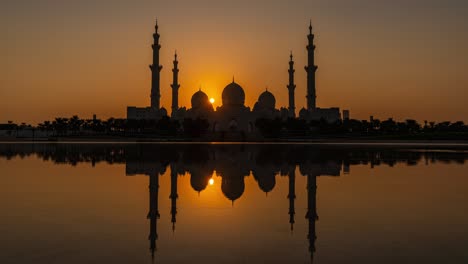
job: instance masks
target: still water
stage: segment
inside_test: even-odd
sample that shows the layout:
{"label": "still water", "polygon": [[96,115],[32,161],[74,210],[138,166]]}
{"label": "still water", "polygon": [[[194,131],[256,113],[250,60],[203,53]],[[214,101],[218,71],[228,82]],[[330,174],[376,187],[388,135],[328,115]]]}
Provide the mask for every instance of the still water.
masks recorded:
{"label": "still water", "polygon": [[468,150],[458,149],[376,146],[273,145],[159,144],[0,144],[0,263],[313,263],[468,263]]}

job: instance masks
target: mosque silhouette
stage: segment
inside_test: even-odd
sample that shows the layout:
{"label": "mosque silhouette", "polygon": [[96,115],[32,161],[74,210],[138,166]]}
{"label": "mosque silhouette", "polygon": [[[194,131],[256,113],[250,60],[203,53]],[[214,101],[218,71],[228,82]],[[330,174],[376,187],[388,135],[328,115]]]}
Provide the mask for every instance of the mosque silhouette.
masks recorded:
{"label": "mosque silhouette", "polygon": [[[174,56],[173,66],[172,96],[171,118],[180,122],[186,119],[200,119],[207,120],[209,125],[208,131],[212,134],[230,134],[234,137],[239,134],[248,135],[258,135],[258,130],[255,125],[257,119],[277,119],[286,120],[290,118],[296,118],[295,93],[296,85],[294,79],[295,73],[293,55],[290,53],[289,70],[289,82],[287,86],[290,106],[277,109],[275,96],[267,90],[260,94],[252,110],[245,105],[245,90],[234,80],[223,89],[222,96],[222,105],[215,110],[207,95],[201,89],[192,95],[191,102],[191,108],[180,107],[178,101],[178,95],[180,87],[177,52]],[[342,120],[342,116],[339,107],[325,108],[319,108],[316,104],[316,72],[318,68],[315,64],[315,54],[314,35],[312,31],[312,23],[309,28],[307,51],[308,51],[308,64],[305,68],[307,75],[307,91],[306,102],[307,108],[302,108],[299,112],[299,119],[308,120],[323,120],[332,123]],[[158,120],[168,115],[167,110],[160,105],[160,75],[163,67],[160,63],[159,52],[161,48],[157,21],[156,21],[153,46],[153,62],[150,66],[151,72],[151,105],[147,107],[139,107],[131,106],[127,107],[127,120]],[[344,110],[343,119],[349,118],[349,110]]]}

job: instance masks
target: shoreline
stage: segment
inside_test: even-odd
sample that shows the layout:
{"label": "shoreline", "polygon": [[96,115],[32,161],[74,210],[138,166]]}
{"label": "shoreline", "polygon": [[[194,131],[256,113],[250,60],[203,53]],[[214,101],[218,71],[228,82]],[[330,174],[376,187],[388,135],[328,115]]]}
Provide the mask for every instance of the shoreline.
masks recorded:
{"label": "shoreline", "polygon": [[175,144],[179,145],[188,144],[244,144],[248,145],[257,144],[278,144],[276,145],[298,144],[324,146],[343,146],[356,147],[360,146],[391,147],[408,147],[431,148],[447,148],[468,149],[468,140],[429,140],[423,139],[419,140],[415,139],[386,139],[350,138],[307,139],[273,140],[251,141],[218,141],[196,140],[180,140],[166,139],[144,138],[126,138],[114,137],[84,138],[64,137],[62,138],[53,138],[53,140],[46,138],[37,139],[27,138],[0,138],[0,144],[13,144],[17,143],[24,144]]}

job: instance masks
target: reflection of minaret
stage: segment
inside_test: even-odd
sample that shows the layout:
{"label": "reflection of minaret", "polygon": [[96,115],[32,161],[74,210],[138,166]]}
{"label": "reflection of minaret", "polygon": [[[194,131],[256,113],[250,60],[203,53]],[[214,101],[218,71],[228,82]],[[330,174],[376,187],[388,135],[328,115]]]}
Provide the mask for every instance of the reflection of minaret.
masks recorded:
{"label": "reflection of minaret", "polygon": [[172,230],[175,231],[176,216],[177,212],[177,207],[176,202],[178,197],[177,190],[177,172],[175,166],[176,165],[171,165],[171,193],[169,198],[171,199],[171,214]]}
{"label": "reflection of minaret", "polygon": [[153,53],[153,63],[150,67],[152,73],[151,94],[151,107],[155,109],[160,109],[160,70],[161,72],[163,66],[159,65],[159,51],[161,47],[159,43],[159,40],[160,36],[158,32],[158,25],[156,20],[155,30],[155,32],[153,35],[154,40],[154,44],[152,45]]}
{"label": "reflection of minaret", "polygon": [[296,87],[296,86],[294,83],[294,75],[295,71],[294,68],[294,64],[292,52],[291,51],[290,57],[289,68],[288,73],[289,71],[289,85],[287,86],[289,93],[289,117],[295,117],[295,98],[294,91]]}
{"label": "reflection of minaret", "polygon": [[308,204],[308,211],[307,209],[306,219],[308,219],[309,229],[308,237],[309,243],[309,249],[311,256],[311,260],[313,260],[315,249],[316,232],[315,227],[316,229],[315,223],[318,218],[316,207],[316,188],[317,190],[316,181],[316,176],[314,175],[308,174],[307,177]]}
{"label": "reflection of minaret", "polygon": [[178,105],[178,91],[180,87],[179,83],[178,82],[178,75],[179,71],[178,66],[177,53],[175,53],[173,62],[174,66],[172,70],[173,72],[173,82],[171,86],[172,90],[172,117],[176,113],[179,108]]}
{"label": "reflection of minaret", "polygon": [[293,231],[293,226],[295,222],[294,218],[295,214],[295,197],[296,199],[295,190],[295,167],[292,169],[291,169],[288,175],[289,179],[289,192],[288,196],[289,200],[289,211],[290,219],[291,231]]}
{"label": "reflection of minaret", "polygon": [[315,63],[314,56],[315,49],[314,40],[314,36],[312,33],[312,27],[311,23],[309,27],[308,44],[307,48],[308,54],[308,64],[305,68],[307,75],[307,110],[315,110],[316,106],[316,78],[315,74],[318,67],[313,63]]}
{"label": "reflection of minaret", "polygon": [[156,249],[156,240],[158,239],[157,228],[157,219],[159,219],[158,202],[159,179],[159,173],[152,173],[150,176],[149,190],[150,198],[149,200],[150,204],[150,210],[147,217],[150,219],[150,235],[149,233],[150,248],[153,260]]}

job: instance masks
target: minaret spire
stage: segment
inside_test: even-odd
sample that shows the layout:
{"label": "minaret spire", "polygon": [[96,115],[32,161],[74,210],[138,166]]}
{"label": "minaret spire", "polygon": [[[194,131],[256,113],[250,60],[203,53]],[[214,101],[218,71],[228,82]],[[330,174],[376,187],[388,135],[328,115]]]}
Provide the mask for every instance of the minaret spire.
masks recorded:
{"label": "minaret spire", "polygon": [[171,193],[169,198],[171,199],[171,216],[172,230],[174,233],[175,229],[176,217],[177,211],[177,207],[176,203],[178,198],[177,187],[177,175],[176,167],[175,165],[171,165]]}
{"label": "minaret spire", "polygon": [[287,86],[289,93],[289,109],[288,107],[289,113],[289,117],[295,118],[295,90],[296,86],[294,83],[294,72],[295,74],[293,57],[292,50],[290,54],[289,68],[288,73],[289,71],[289,85]]}
{"label": "minaret spire", "polygon": [[307,174],[307,183],[308,203],[308,207],[306,215],[306,219],[308,220],[309,231],[307,237],[309,241],[309,250],[311,257],[312,261],[314,256],[315,251],[316,231],[316,222],[318,218],[316,206],[316,195],[317,185],[316,181],[317,175]]}
{"label": "minaret spire", "polygon": [[314,54],[316,46],[314,44],[314,35],[312,32],[312,23],[310,22],[307,48],[308,54],[308,64],[305,68],[307,75],[307,110],[316,110],[316,77],[315,75],[318,68],[315,64],[315,56]]}
{"label": "minaret spire", "polygon": [[160,217],[158,207],[158,202],[159,180],[159,173],[154,173],[149,176],[149,196],[150,194],[149,201],[150,205],[149,212],[147,218],[150,219],[150,233],[148,238],[150,241],[150,249],[153,260],[156,249],[156,242],[158,238],[157,229],[157,220]]}
{"label": "minaret spire", "polygon": [[295,218],[295,201],[296,197],[295,192],[295,165],[294,167],[290,169],[288,176],[289,180],[289,192],[288,196],[289,202],[289,209],[290,221],[289,221],[291,228],[291,233],[293,230],[295,221],[294,216]]}
{"label": "minaret spire", "polygon": [[159,51],[161,47],[159,40],[160,36],[158,32],[158,23],[156,19],[155,29],[155,33],[153,35],[154,42],[152,46],[153,52],[153,62],[150,68],[152,73],[151,90],[151,107],[155,109],[160,109],[160,71],[162,70],[162,66],[159,63]]}
{"label": "minaret spire", "polygon": [[179,109],[178,102],[178,91],[180,87],[180,85],[178,81],[178,72],[179,74],[177,55],[177,51],[175,51],[173,65],[173,70],[172,68],[173,76],[173,82],[171,86],[172,90],[172,117],[174,117]]}

